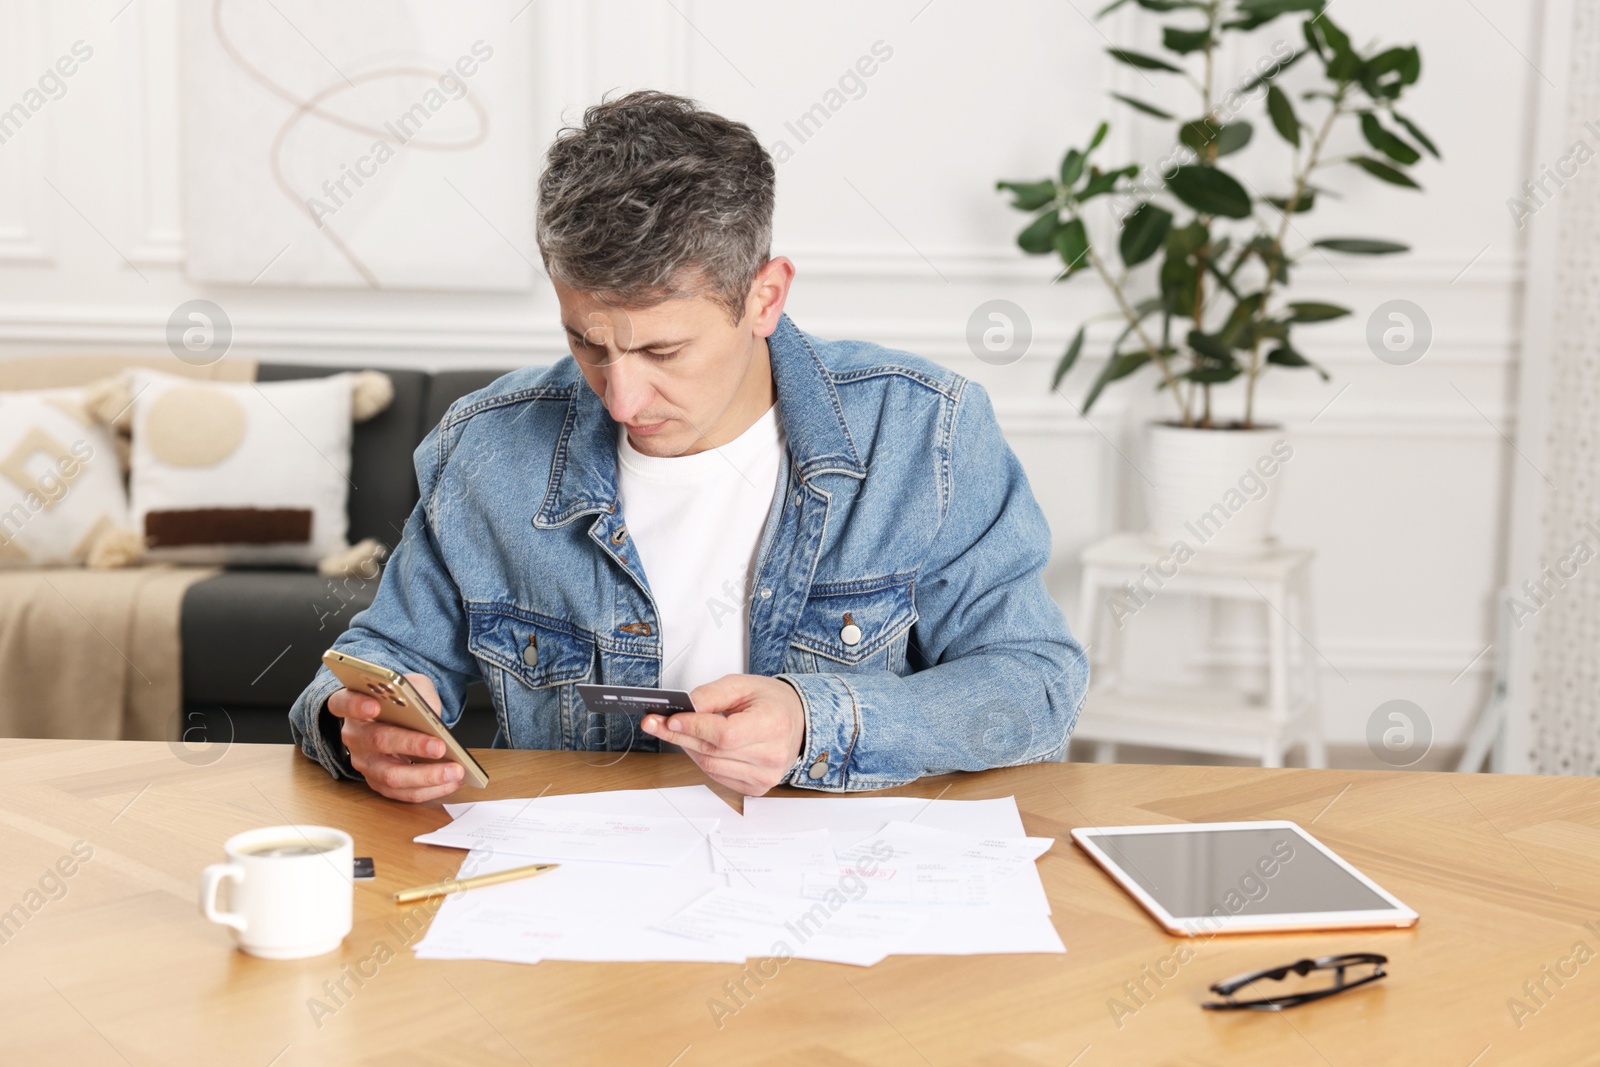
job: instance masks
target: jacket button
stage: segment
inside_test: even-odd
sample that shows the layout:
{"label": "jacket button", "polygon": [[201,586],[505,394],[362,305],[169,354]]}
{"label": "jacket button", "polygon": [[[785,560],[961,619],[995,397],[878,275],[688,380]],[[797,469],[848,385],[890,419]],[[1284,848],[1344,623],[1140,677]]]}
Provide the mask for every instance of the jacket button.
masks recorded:
{"label": "jacket button", "polygon": [[525,665],[529,667],[533,667],[537,665],[538,659],[538,652],[536,635],[530,634],[528,638],[528,643],[522,654],[522,659]]}
{"label": "jacket button", "polygon": [[809,766],[807,773],[808,777],[813,780],[817,780],[823,778],[827,773],[827,753],[825,752],[818,756],[816,760]]}
{"label": "jacket button", "polygon": [[856,646],[862,638],[862,631],[854,622],[850,614],[846,613],[844,617],[844,625],[840,632],[840,639],[847,646]]}

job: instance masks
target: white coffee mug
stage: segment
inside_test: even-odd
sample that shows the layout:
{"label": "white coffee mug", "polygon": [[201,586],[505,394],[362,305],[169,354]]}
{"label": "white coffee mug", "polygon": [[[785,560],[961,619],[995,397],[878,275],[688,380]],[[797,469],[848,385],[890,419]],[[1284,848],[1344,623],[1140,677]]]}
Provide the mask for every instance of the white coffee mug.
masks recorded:
{"label": "white coffee mug", "polygon": [[[271,959],[298,959],[334,951],[353,927],[353,839],[339,829],[309,825],[285,825],[255,829],[234,835],[223,844],[229,862],[209,865],[202,874],[199,903],[204,918],[233,928],[239,947],[248,954]],[[231,881],[231,911],[220,910],[215,899],[222,881]]]}

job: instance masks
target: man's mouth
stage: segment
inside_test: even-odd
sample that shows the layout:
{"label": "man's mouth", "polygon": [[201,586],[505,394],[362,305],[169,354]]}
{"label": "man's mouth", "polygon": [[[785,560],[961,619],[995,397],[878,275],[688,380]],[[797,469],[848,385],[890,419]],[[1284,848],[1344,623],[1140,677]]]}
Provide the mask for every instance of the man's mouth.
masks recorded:
{"label": "man's mouth", "polygon": [[640,436],[650,436],[664,429],[670,420],[664,420],[659,422],[649,423],[627,423],[626,425],[630,433]]}

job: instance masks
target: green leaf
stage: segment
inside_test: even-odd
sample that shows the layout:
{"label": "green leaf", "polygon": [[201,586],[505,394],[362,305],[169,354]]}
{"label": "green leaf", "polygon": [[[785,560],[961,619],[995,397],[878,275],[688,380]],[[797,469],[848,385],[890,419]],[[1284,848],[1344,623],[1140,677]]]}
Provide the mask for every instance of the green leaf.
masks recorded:
{"label": "green leaf", "polygon": [[1044,181],[1024,183],[1000,181],[996,184],[997,189],[1010,191],[1016,195],[1011,207],[1024,211],[1036,211],[1055,199],[1057,191],[1054,181]]}
{"label": "green leaf", "polygon": [[1206,385],[1223,384],[1238,377],[1242,370],[1238,365],[1231,366],[1207,367],[1195,367],[1179,376],[1184,379]]}
{"label": "green leaf", "polygon": [[1232,380],[1241,372],[1240,364],[1227,344],[1220,339],[1198,330],[1191,330],[1187,336],[1187,342],[1195,357],[1192,367],[1179,377],[1202,384],[1219,384]]}
{"label": "green leaf", "polygon": [[1078,218],[1073,218],[1057,229],[1053,235],[1053,244],[1064,265],[1069,276],[1089,265],[1088,260],[1089,244],[1084,222]]}
{"label": "green leaf", "polygon": [[1273,18],[1293,12],[1306,12],[1319,13],[1323,8],[1327,0],[1239,0],[1239,10],[1248,16]]}
{"label": "green leaf", "polygon": [[1214,145],[1219,158],[1233,154],[1250,143],[1250,136],[1255,132],[1248,122],[1231,122],[1224,126],[1215,126],[1206,118],[1195,118],[1194,122],[1187,122],[1178,128],[1178,139],[1201,155],[1205,155],[1205,150]]}
{"label": "green leaf", "polygon": [[1324,15],[1309,21],[1308,24],[1314,27],[1328,47],[1335,55],[1342,54],[1354,55],[1348,36]]}
{"label": "green leaf", "polygon": [[1114,92],[1109,94],[1115,99],[1134,108],[1139,111],[1156,118],[1166,120],[1175,120],[1175,115],[1149,104],[1128,96]]}
{"label": "green leaf", "polygon": [[1287,341],[1289,330],[1289,323],[1272,320],[1258,320],[1248,325],[1238,347],[1245,348],[1253,348],[1257,338],[1269,338],[1283,342]]}
{"label": "green leaf", "polygon": [[1181,125],[1178,132],[1178,141],[1198,153],[1202,153],[1216,135],[1218,127],[1213,126],[1206,118],[1187,122]]}
{"label": "green leaf", "polygon": [[1164,301],[1171,305],[1171,314],[1187,319],[1193,314],[1197,274],[1195,266],[1180,254],[1174,253],[1170,245],[1160,271],[1159,280]]}
{"label": "green leaf", "polygon": [[1298,148],[1301,142],[1299,122],[1289,99],[1277,85],[1271,85],[1268,90],[1267,107],[1273,126],[1284,140]]}
{"label": "green leaf", "polygon": [[1173,218],[1171,213],[1150,202],[1146,202],[1126,217],[1120,238],[1119,249],[1124,264],[1129,267],[1143,263],[1161,249],[1167,237]]}
{"label": "green leaf", "polygon": [[1017,245],[1030,254],[1044,254],[1052,251],[1055,232],[1061,225],[1057,211],[1053,209],[1042,214],[1026,227],[1017,237]]}
{"label": "green leaf", "polygon": [[1207,148],[1214,144],[1219,158],[1238,151],[1249,143],[1253,130],[1248,122],[1238,122],[1216,127],[1209,119],[1203,118],[1183,124],[1179,131],[1179,140],[1199,154],[1204,154]]}
{"label": "green leaf", "polygon": [[1361,117],[1361,126],[1364,137],[1370,145],[1397,162],[1406,165],[1416,164],[1421,157],[1418,151],[1384,127],[1373,112],[1364,112]]}
{"label": "green leaf", "polygon": [[1397,74],[1399,85],[1412,85],[1420,78],[1420,54],[1414,46],[1391,48],[1375,56],[1364,65],[1373,77],[1380,77],[1387,74]]}
{"label": "green leaf", "polygon": [[1182,73],[1182,69],[1163,60],[1143,54],[1116,48],[1111,48],[1106,51],[1120,62],[1139,69],[1177,73]]}
{"label": "green leaf", "polygon": [[1369,157],[1354,157],[1350,161],[1372,175],[1391,184],[1420,190],[1421,186],[1404,173],[1385,163]]}
{"label": "green leaf", "polygon": [[1101,122],[1097,128],[1095,133],[1092,137],[1085,151],[1085,157],[1090,154],[1103,142],[1109,131],[1109,124],[1105,122]]}
{"label": "green leaf", "polygon": [[1304,23],[1306,36],[1324,59],[1326,76],[1337,82],[1348,82],[1358,77],[1363,67],[1362,61],[1352,48],[1348,36],[1324,15]]}
{"label": "green leaf", "polygon": [[1245,247],[1259,259],[1263,266],[1270,271],[1276,264],[1275,279],[1276,284],[1285,285],[1289,284],[1288,260],[1273,236],[1261,235],[1254,238]]}
{"label": "green leaf", "polygon": [[1091,169],[1091,180],[1075,194],[1075,199],[1081,203],[1110,191],[1115,188],[1117,180],[1123,177],[1132,177],[1137,174],[1139,168],[1135,163],[1126,167],[1102,173],[1096,168]]}
{"label": "green leaf", "polygon": [[1214,167],[1198,165],[1187,165],[1178,168],[1168,177],[1167,187],[1179,200],[1202,214],[1235,218],[1247,218],[1251,213],[1251,200],[1244,188],[1236,179]]}
{"label": "green leaf", "polygon": [[1315,52],[1325,64],[1327,60],[1327,54],[1324,46],[1314,27],[1314,20],[1308,20],[1302,23],[1302,32],[1309,49]]}
{"label": "green leaf", "polygon": [[[1307,187],[1300,195],[1296,202],[1295,213],[1301,213],[1313,210],[1316,198],[1316,190]],[[1289,198],[1266,197],[1267,202],[1275,207],[1281,212],[1288,213]]]}
{"label": "green leaf", "polygon": [[1298,11],[1311,12],[1320,12],[1324,4],[1324,0],[1242,0],[1239,6],[1241,17],[1223,24],[1226,29],[1252,30],[1282,15]]}
{"label": "green leaf", "polygon": [[1442,158],[1434,144],[1421,129],[1408,119],[1396,112],[1390,111],[1395,121],[1402,125],[1412,137],[1429,153],[1437,159]]}
{"label": "green leaf", "polygon": [[1189,30],[1169,26],[1163,29],[1163,45],[1171,51],[1185,55],[1202,50],[1215,43],[1207,29]]}
{"label": "green leaf", "polygon": [[1234,362],[1235,358],[1229,346],[1219,338],[1205,333],[1199,330],[1191,330],[1187,336],[1187,344],[1206,363],[1224,366]]}
{"label": "green leaf", "polygon": [[1304,368],[1309,367],[1317,371],[1324,381],[1330,380],[1330,376],[1326,370],[1306,358],[1288,345],[1284,345],[1269,352],[1266,358],[1267,362],[1274,365],[1295,368]]}
{"label": "green leaf", "polygon": [[1314,241],[1313,246],[1341,253],[1361,255],[1381,255],[1402,253],[1410,251],[1409,246],[1394,242],[1372,239],[1348,238],[1334,238]]}
{"label": "green leaf", "polygon": [[1083,411],[1086,415],[1107,385],[1130,375],[1150,361],[1150,355],[1142,350],[1131,352],[1113,354],[1094,383],[1085,401]]}
{"label": "green leaf", "polygon": [[1253,127],[1247,122],[1240,121],[1224,126],[1218,134],[1216,140],[1219,158],[1241,150],[1249,143],[1253,135]]}
{"label": "green leaf", "polygon": [[1074,148],[1069,150],[1064,157],[1060,169],[1060,179],[1063,186],[1069,189],[1075,185],[1083,173],[1086,157],[1082,152]]}
{"label": "green leaf", "polygon": [[1209,231],[1198,219],[1185,226],[1170,228],[1166,243],[1165,256],[1160,272],[1159,280],[1163,301],[1170,315],[1188,318],[1193,316],[1198,277],[1194,254],[1209,241]]}
{"label": "green leaf", "polygon": [[1248,348],[1250,345],[1247,328],[1258,313],[1264,296],[1260,291],[1238,300],[1224,325],[1217,335],[1218,340],[1231,348]]}
{"label": "green leaf", "polygon": [[1051,380],[1050,391],[1054,392],[1075,363],[1081,353],[1086,335],[1086,327],[1082,327],[1077,333],[1056,367]]}
{"label": "green leaf", "polygon": [[1325,71],[1328,77],[1337,82],[1348,82],[1357,79],[1361,71],[1361,60],[1352,52],[1337,52],[1326,66]]}
{"label": "green leaf", "polygon": [[1349,309],[1341,306],[1316,302],[1296,302],[1286,305],[1291,313],[1288,322],[1293,323],[1313,323],[1330,321],[1348,316],[1353,313]]}

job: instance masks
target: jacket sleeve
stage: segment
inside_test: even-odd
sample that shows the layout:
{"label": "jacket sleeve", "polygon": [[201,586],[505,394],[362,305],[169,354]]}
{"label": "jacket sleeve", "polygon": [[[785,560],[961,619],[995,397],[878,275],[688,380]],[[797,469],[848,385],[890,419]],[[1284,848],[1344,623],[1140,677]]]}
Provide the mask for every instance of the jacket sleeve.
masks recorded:
{"label": "jacket sleeve", "polygon": [[1088,687],[1088,660],[1042,580],[1050,549],[1049,529],[1018,460],[1004,440],[985,391],[966,381],[958,397],[941,467],[946,473],[940,527],[917,577],[913,645],[926,667],[904,676],[889,672],[779,674],[799,692],[807,721],[801,756],[787,780],[790,785],[828,791],[865,790],[899,785],[925,775],[986,769],[1062,758]]}
{"label": "jacket sleeve", "polygon": [[[434,528],[433,503],[447,457],[448,418],[426,436],[413,455],[420,492],[419,500],[407,520],[399,543],[386,563],[373,604],[354,616],[348,629],[335,640],[332,648],[403,673],[423,673],[435,684],[441,700],[441,718],[449,726],[460,719],[467,686],[481,676],[476,661],[467,648],[465,615],[457,586],[445,562]],[[303,752],[337,777],[359,779],[340,743],[340,720],[326,711],[327,699],[343,686],[325,666],[320,668],[289,711],[291,733]]]}

